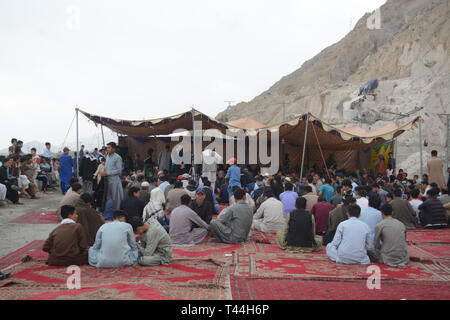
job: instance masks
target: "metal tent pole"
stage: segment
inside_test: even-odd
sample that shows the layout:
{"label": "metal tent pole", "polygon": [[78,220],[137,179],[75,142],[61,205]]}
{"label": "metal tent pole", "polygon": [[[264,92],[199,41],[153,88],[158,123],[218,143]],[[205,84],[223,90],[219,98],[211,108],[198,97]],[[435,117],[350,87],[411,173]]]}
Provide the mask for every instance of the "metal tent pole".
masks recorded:
{"label": "metal tent pole", "polygon": [[423,166],[422,149],[422,119],[420,116],[419,123],[419,138],[420,156],[420,169],[421,179],[423,176]]}
{"label": "metal tent pole", "polygon": [[195,112],[193,106],[191,111],[192,119],[192,135],[193,147],[191,159],[192,165],[192,179],[193,177],[194,181],[197,181],[196,176],[196,170],[195,165],[196,167],[195,160],[195,153],[196,149],[195,138]]}
{"label": "metal tent pole", "polygon": [[304,159],[306,147],[306,143],[308,130],[309,118],[309,113],[307,114],[306,123],[305,131],[304,142],[302,154],[301,170],[300,175],[300,180],[302,179],[304,163]]}
{"label": "metal tent pole", "polygon": [[105,146],[105,142],[103,129],[103,125],[101,125],[101,129],[102,137],[103,144],[102,147]]}
{"label": "metal tent pole", "polygon": [[76,151],[77,149],[76,158],[76,162],[77,166],[76,171],[76,176],[78,180],[79,178],[79,124],[78,120],[79,120],[78,114],[79,116],[79,111],[78,107],[74,110],[76,110]]}

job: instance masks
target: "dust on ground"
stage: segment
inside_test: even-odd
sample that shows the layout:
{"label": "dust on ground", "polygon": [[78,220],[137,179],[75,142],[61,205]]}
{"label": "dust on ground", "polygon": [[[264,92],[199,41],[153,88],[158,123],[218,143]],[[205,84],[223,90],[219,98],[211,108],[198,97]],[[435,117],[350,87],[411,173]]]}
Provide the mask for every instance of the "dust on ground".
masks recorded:
{"label": "dust on ground", "polygon": [[36,195],[41,198],[33,200],[29,198],[23,198],[19,200],[25,205],[17,205],[9,204],[0,207],[0,258],[20,248],[34,240],[46,240],[49,234],[58,224],[22,224],[10,223],[10,221],[15,219],[26,213],[35,210],[56,210],[59,203],[63,196],[59,190],[57,190],[44,195],[41,191]]}

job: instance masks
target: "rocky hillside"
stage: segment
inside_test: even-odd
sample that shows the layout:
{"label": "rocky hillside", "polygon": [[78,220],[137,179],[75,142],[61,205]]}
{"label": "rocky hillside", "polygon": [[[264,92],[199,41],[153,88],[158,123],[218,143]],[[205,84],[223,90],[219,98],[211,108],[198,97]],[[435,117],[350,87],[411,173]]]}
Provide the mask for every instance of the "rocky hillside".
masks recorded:
{"label": "rocky hillside", "polygon": [[[325,49],[319,54],[303,64],[301,68],[284,77],[270,88],[249,102],[239,103],[231,109],[231,120],[248,117],[266,124],[278,123],[282,121],[281,102],[286,102],[286,118],[303,113],[309,112],[329,122],[347,126],[358,125],[370,130],[385,125],[387,121],[395,121],[400,125],[418,115],[424,116],[423,137],[429,144],[423,149],[427,153],[436,148],[445,158],[446,128],[446,119],[437,115],[450,112],[450,0],[389,0],[380,8],[381,28],[372,30],[367,27],[367,20],[374,13],[368,13],[361,18],[353,30],[339,42]],[[419,142],[417,129],[398,138],[398,157],[401,165],[407,165],[417,173],[419,164],[417,153]],[[376,99],[370,96],[363,100],[359,95],[359,89],[362,84],[371,79],[379,79],[379,85],[375,92]],[[396,116],[395,113],[408,113],[418,107],[425,107],[421,112],[411,112],[409,117]],[[227,120],[227,112],[225,111],[215,117],[220,120]]]}

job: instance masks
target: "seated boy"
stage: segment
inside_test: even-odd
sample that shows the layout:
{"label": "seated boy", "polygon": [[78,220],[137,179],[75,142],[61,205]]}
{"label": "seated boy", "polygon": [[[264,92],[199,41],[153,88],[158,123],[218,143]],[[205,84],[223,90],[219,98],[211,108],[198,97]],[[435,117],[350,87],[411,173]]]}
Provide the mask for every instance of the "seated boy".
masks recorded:
{"label": "seated boy", "polygon": [[138,263],[144,266],[169,265],[172,261],[172,246],[170,238],[164,227],[155,219],[150,219],[145,222],[142,221],[142,218],[134,216],[130,219],[130,223],[135,233],[140,236],[141,243],[139,249],[139,254]]}
{"label": "seated boy", "polygon": [[82,224],[76,223],[78,216],[74,207],[69,205],[64,205],[61,209],[61,216],[63,219],[60,225],[53,230],[45,242],[42,250],[49,253],[47,264],[53,266],[83,265],[88,263],[88,246],[86,236]]}
{"label": "seated boy", "polygon": [[127,218],[127,213],[121,210],[117,210],[113,212],[113,222],[102,225],[97,232],[94,245],[89,250],[89,265],[100,268],[118,268],[124,266],[129,266],[137,264],[138,256],[138,250],[133,231],[131,225],[125,222]]}
{"label": "seated boy", "polygon": [[314,216],[306,210],[306,199],[302,197],[298,197],[295,202],[295,210],[292,211],[287,215],[284,229],[278,231],[276,241],[280,248],[286,250],[296,252],[313,252],[322,250],[322,237],[316,234]]}

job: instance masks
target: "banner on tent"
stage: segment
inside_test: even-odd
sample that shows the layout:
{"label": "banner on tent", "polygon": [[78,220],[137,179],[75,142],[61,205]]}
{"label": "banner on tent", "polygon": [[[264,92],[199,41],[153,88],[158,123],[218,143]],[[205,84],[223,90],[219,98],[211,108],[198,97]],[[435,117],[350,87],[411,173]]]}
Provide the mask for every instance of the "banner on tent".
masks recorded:
{"label": "banner on tent", "polygon": [[371,152],[371,169],[374,169],[376,163],[378,159],[379,152],[383,152],[385,159],[386,166],[387,165],[389,157],[388,155],[390,152],[394,153],[394,140],[392,140],[385,143],[372,147]]}

